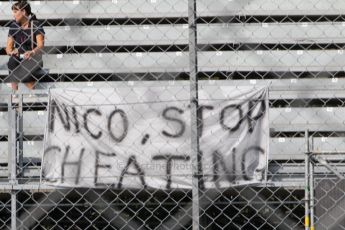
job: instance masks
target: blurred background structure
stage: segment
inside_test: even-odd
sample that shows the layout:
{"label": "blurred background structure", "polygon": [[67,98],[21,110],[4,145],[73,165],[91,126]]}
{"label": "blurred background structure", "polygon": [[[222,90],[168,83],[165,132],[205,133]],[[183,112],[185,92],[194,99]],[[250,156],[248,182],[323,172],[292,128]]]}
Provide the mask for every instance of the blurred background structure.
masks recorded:
{"label": "blurred background structure", "polygon": [[[0,229],[266,229],[345,229],[345,79],[344,65],[345,61],[345,2],[340,0],[160,0],[70,0],[46,1],[30,1],[32,9],[45,29],[46,39],[43,59],[46,72],[36,76],[37,83],[34,91],[29,91],[21,84],[16,103],[12,99],[12,91],[6,83],[0,83]],[[44,149],[43,140],[47,114],[48,88],[96,88],[159,84],[167,86],[190,81],[191,68],[195,68],[198,81],[221,87],[225,84],[235,86],[269,86],[269,128],[270,144],[268,156],[267,181],[257,184],[232,186],[226,189],[205,189],[197,187],[198,202],[195,207],[195,191],[176,189],[130,189],[54,188],[40,183],[41,157]],[[0,47],[5,47],[9,25],[12,19],[10,1],[0,1]],[[8,75],[7,64],[8,58],[2,48],[0,58],[0,77],[3,81]],[[196,2],[196,12],[189,10]]]}

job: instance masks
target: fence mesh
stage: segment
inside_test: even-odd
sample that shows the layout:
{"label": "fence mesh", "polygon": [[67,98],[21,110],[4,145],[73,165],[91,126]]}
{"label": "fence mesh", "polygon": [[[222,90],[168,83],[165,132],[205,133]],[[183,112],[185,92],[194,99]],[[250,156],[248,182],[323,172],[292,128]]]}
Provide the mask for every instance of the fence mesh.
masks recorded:
{"label": "fence mesh", "polygon": [[[345,3],[337,0],[232,1],[224,0],[133,0],[65,1],[28,1],[37,17],[33,24],[24,24],[29,16],[20,8],[11,9],[15,1],[0,1],[0,53],[0,229],[339,229],[345,229],[344,168],[344,64]],[[16,64],[11,73],[8,62],[11,57]],[[10,84],[19,80],[19,89]],[[25,51],[29,52],[30,60],[23,56]]]}

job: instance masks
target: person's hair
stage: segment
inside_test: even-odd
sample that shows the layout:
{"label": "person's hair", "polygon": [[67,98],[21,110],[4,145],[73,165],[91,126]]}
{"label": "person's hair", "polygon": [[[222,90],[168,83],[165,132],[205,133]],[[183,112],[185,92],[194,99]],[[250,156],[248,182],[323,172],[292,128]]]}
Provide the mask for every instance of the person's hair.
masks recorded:
{"label": "person's hair", "polygon": [[31,21],[32,20],[37,20],[37,19],[36,15],[32,13],[30,4],[25,0],[21,0],[17,2],[12,5],[12,10],[22,10],[26,11],[26,12],[28,15]]}

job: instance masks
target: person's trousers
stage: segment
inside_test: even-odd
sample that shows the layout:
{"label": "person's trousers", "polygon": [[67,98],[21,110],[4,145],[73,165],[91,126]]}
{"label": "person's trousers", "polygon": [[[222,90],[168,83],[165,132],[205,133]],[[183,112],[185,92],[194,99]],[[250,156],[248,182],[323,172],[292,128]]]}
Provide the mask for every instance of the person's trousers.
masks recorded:
{"label": "person's trousers", "polygon": [[5,82],[17,83],[22,82],[33,82],[38,80],[40,80],[35,78],[34,73],[41,68],[42,68],[42,56],[40,55],[36,55],[31,58],[32,59],[25,60],[18,58],[20,57],[15,56],[11,56],[9,59],[8,63],[9,75],[5,80]]}

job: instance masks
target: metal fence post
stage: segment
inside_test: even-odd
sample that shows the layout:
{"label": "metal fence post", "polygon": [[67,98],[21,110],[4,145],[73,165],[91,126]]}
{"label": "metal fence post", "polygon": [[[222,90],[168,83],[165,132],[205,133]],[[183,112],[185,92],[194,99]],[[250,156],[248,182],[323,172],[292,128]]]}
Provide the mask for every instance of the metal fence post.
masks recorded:
{"label": "metal fence post", "polygon": [[[310,201],[309,205],[310,211],[310,230],[315,230],[314,217],[314,208],[315,204],[314,189],[314,166],[313,157],[312,159],[310,154],[309,163],[309,189],[310,196],[309,201]],[[309,150],[309,152],[313,153],[313,145],[310,152]],[[309,145],[309,140],[308,142],[308,147]]]}
{"label": "metal fence post", "polygon": [[23,93],[19,92],[18,97],[19,101],[18,102],[18,108],[16,112],[17,113],[16,120],[17,123],[16,128],[18,135],[16,133],[16,137],[18,141],[18,165],[19,169],[18,171],[19,183],[21,183],[20,181],[23,177],[24,172],[23,166],[24,168],[23,161],[23,140],[24,142],[23,135]]}
{"label": "metal fence post", "polygon": [[16,202],[17,202],[16,198],[16,191],[13,190],[13,185],[17,185],[17,180],[16,173],[17,175],[16,158],[16,113],[15,108],[12,107],[12,94],[10,94],[8,98],[8,118],[9,122],[8,133],[8,156],[9,164],[8,162],[9,172],[9,182],[11,186],[12,184],[11,197],[11,229],[13,230],[17,229],[16,222],[16,215],[17,211]]}
{"label": "metal fence post", "polygon": [[309,132],[307,129],[305,132],[305,143],[306,147],[305,158],[305,230],[309,230],[310,229],[310,225],[309,212],[310,212],[309,207],[309,169]]}
{"label": "metal fence post", "polygon": [[192,200],[193,206],[192,205],[193,226],[193,230],[199,230],[199,178],[198,161],[200,160],[198,156],[199,152],[198,122],[197,118],[198,102],[198,90],[197,67],[197,53],[196,46],[197,42],[196,23],[196,0],[188,0],[188,13],[189,35],[189,55],[190,77],[190,92],[191,114],[191,147],[193,175],[193,179],[192,192],[193,196]]}

